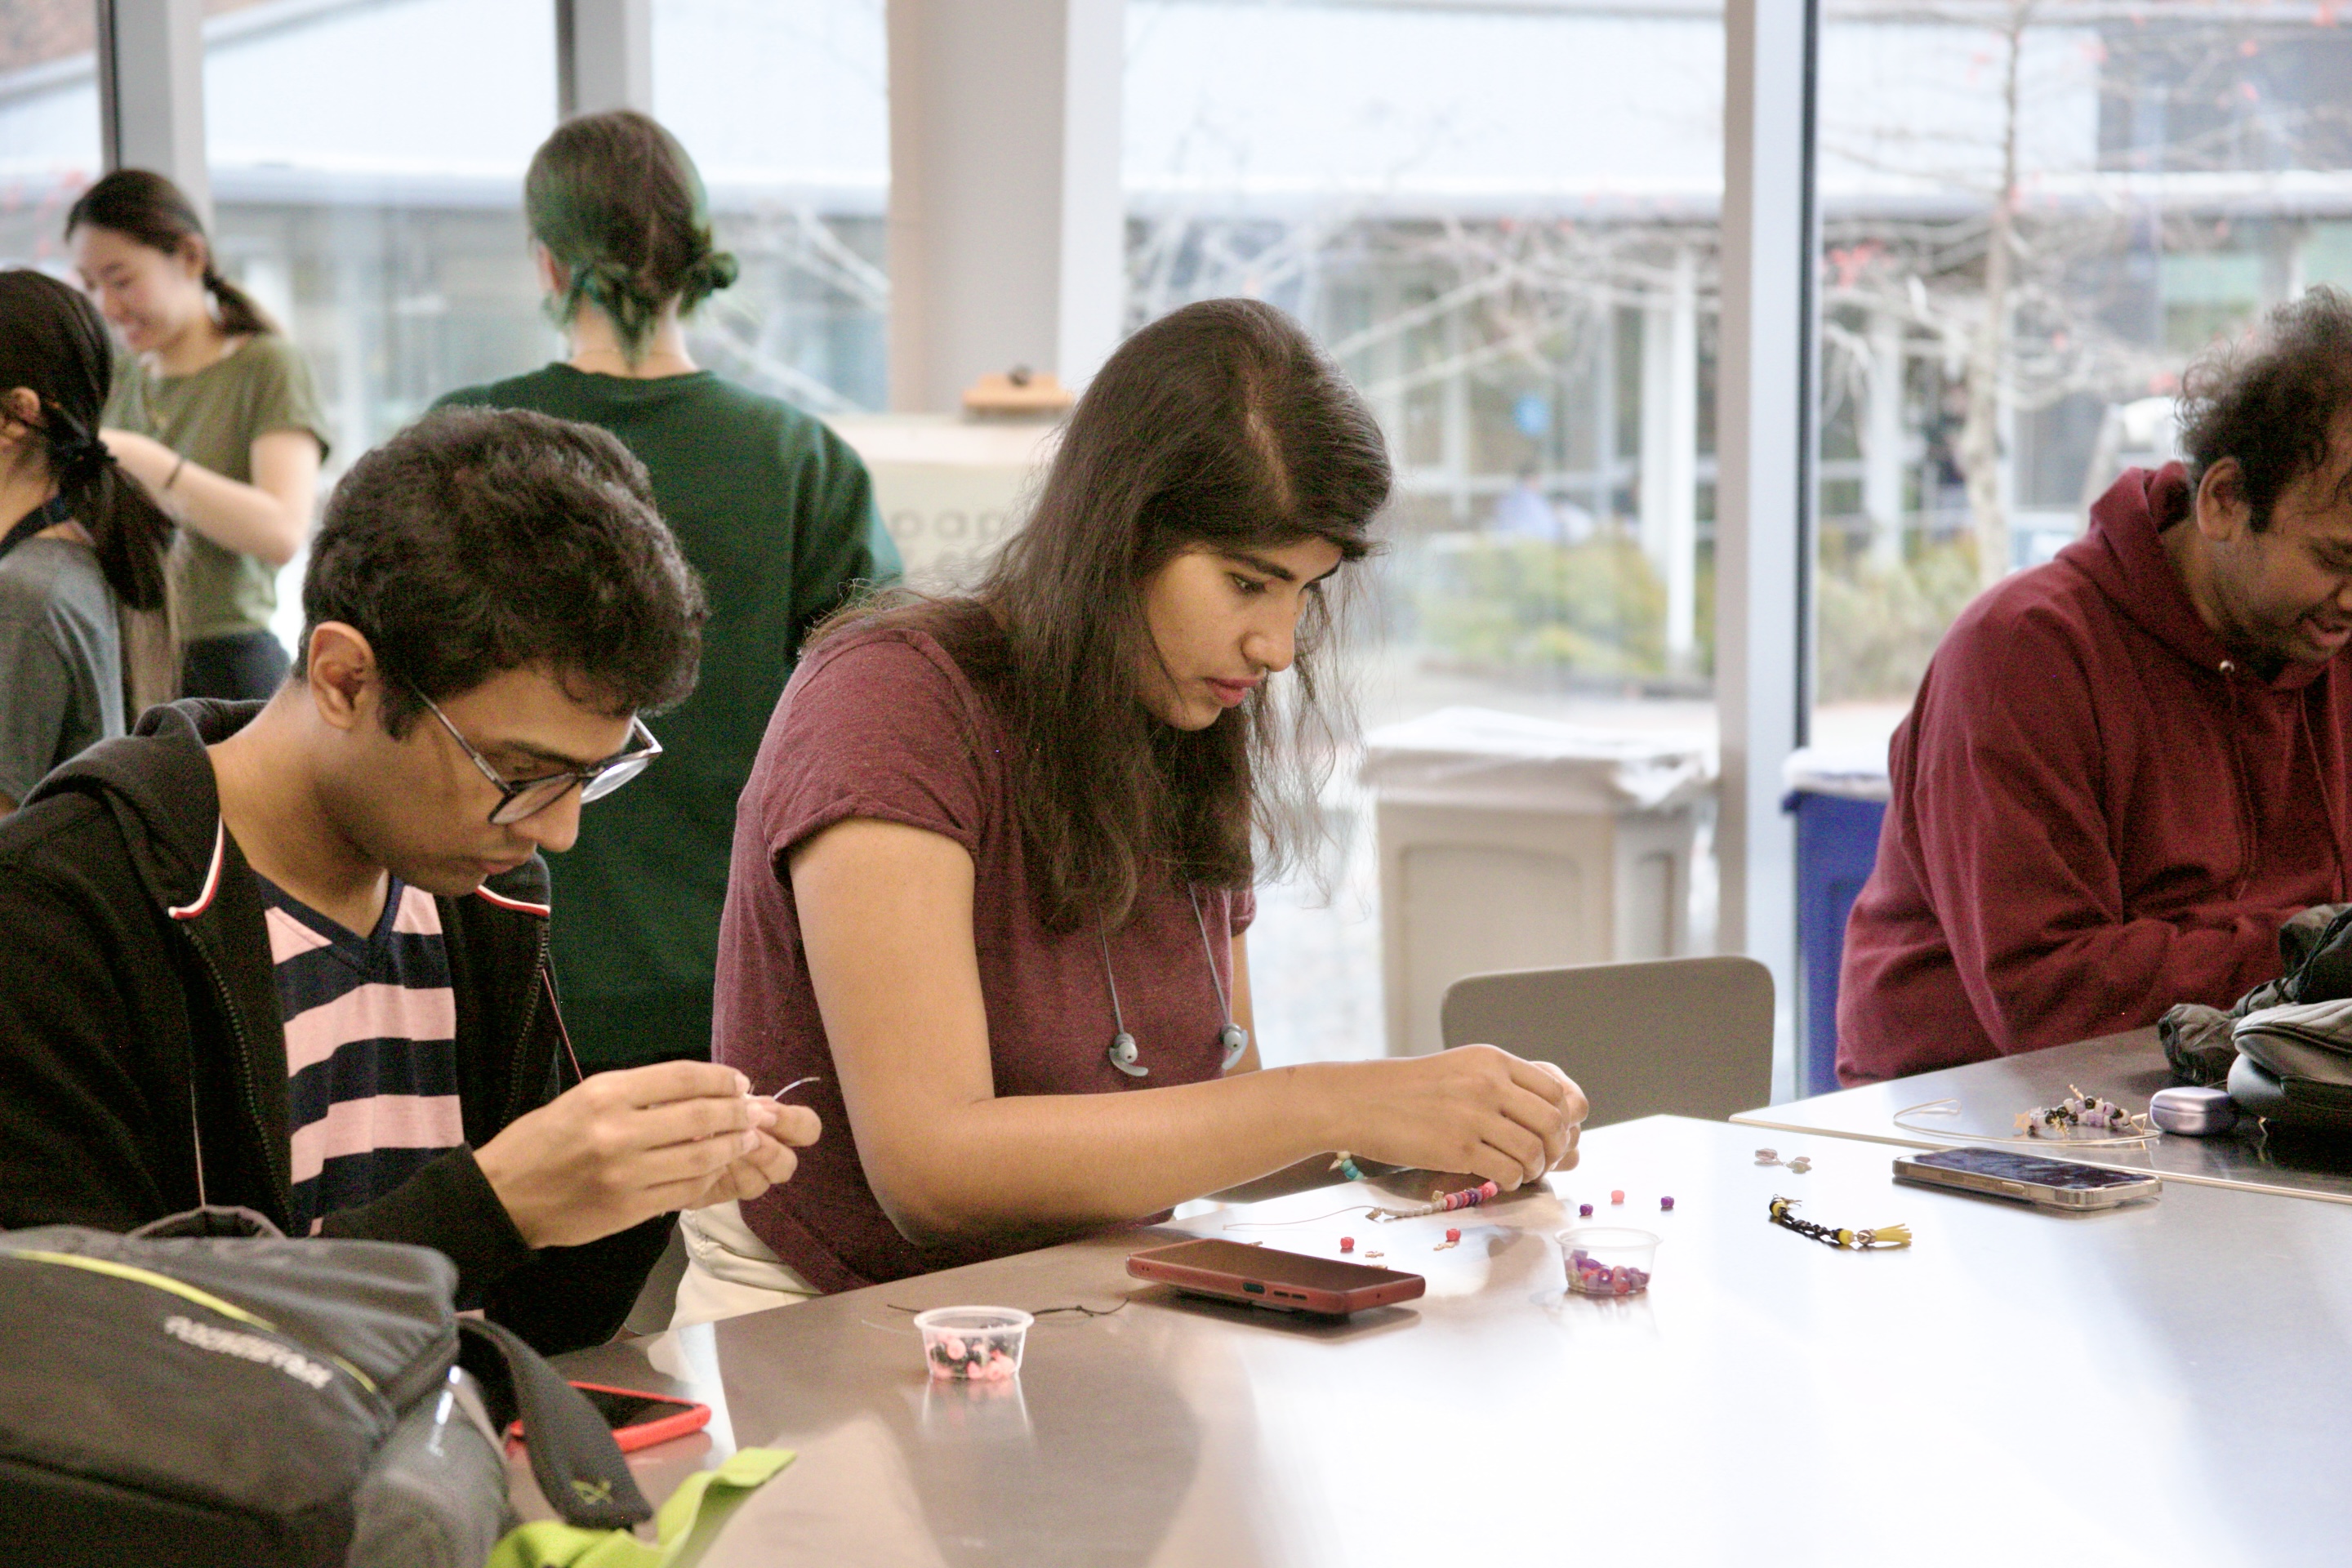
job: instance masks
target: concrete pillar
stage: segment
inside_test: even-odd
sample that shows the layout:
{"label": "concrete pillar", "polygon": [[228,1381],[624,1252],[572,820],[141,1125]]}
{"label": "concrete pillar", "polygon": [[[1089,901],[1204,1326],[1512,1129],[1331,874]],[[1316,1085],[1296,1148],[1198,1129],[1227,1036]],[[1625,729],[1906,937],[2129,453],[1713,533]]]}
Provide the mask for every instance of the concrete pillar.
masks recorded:
{"label": "concrete pillar", "polygon": [[1696,256],[1687,247],[1675,252],[1665,298],[1645,307],[1643,331],[1641,529],[1643,543],[1666,586],[1666,649],[1670,668],[1685,673],[1693,667],[1696,648],[1696,602],[1697,413],[1697,315]]}
{"label": "concrete pillar", "polygon": [[625,109],[652,112],[652,0],[555,0],[559,119]]}
{"label": "concrete pillar", "polygon": [[1076,391],[1116,345],[1124,325],[1124,203],[1120,179],[1120,120],[1125,41],[1123,0],[887,0],[892,184],[887,225],[891,405],[901,412],[951,411],[976,377],[1021,364],[1054,373]]}
{"label": "concrete pillar", "polygon": [[166,175],[182,190],[210,229],[212,205],[205,143],[203,0],[99,0],[97,15],[98,75],[103,157],[107,169],[142,168]]}
{"label": "concrete pillar", "polygon": [[1892,312],[1875,312],[1869,318],[1867,400],[1862,423],[1861,443],[1864,464],[1863,509],[1870,525],[1869,560],[1885,570],[1901,564],[1905,445],[1905,322]]}
{"label": "concrete pillar", "polygon": [[1794,1083],[1794,845],[1791,820],[1780,810],[1784,763],[1802,735],[1807,462],[1815,253],[1810,181],[1811,56],[1815,19],[1811,0],[1727,0],[1725,126],[1716,559],[1716,684],[1722,764],[1717,847],[1720,872],[1720,948],[1757,958],[1772,971],[1776,990],[1775,1083],[1784,1092]]}

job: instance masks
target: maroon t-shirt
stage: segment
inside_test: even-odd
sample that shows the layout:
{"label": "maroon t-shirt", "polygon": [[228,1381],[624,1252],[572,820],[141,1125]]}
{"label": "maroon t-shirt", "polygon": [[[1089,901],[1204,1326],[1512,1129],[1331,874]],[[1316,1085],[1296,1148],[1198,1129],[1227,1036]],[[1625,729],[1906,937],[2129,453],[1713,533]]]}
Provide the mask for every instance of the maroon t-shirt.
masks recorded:
{"label": "maroon t-shirt", "polygon": [[1106,1058],[1116,1027],[1098,932],[1051,933],[1038,920],[1003,757],[1004,722],[936,639],[917,629],[850,632],[825,642],[803,660],[775,710],[739,806],[719,957],[714,1023],[716,1058],[744,1072],[761,1093],[812,1074],[825,1079],[792,1097],[819,1112],[826,1131],[788,1183],[741,1206],[749,1226],[813,1285],[831,1292],[972,1261],[1013,1247],[940,1253],[917,1248],[886,1217],[863,1173],[805,963],[787,862],[794,847],[845,818],[901,823],[949,837],[970,852],[975,869],[973,931],[997,1096],[1124,1092],[1213,1079],[1222,1070],[1220,987],[1230,986],[1230,943],[1255,914],[1248,890],[1197,889],[1215,970],[1184,886],[1166,877],[1146,882],[1129,924],[1108,934],[1119,1005],[1150,1077],[1130,1079]]}

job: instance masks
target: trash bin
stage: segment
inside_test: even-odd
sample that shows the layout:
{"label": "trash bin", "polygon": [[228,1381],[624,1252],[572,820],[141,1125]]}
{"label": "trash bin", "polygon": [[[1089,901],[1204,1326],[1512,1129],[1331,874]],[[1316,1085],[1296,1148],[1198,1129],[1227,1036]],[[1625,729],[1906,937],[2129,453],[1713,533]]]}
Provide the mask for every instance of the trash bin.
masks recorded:
{"label": "trash bin", "polygon": [[1360,777],[1372,789],[1380,861],[1387,1050],[1397,1056],[1440,1049],[1439,1005],[1447,985],[1468,973],[1676,956],[1689,951],[1692,860],[1699,816],[1712,804],[1715,770],[1709,739],[1700,734],[1601,730],[1472,708],[1448,708],[1370,734]]}
{"label": "trash bin", "polygon": [[1805,747],[1790,754],[1783,769],[1788,793],[1782,806],[1796,817],[1797,929],[1800,958],[1797,997],[1801,1033],[1797,1075],[1800,1096],[1831,1092],[1838,1088],[1834,1067],[1837,1047],[1836,1015],[1844,933],[1851,909],[1873,869],[1890,791],[1884,752]]}

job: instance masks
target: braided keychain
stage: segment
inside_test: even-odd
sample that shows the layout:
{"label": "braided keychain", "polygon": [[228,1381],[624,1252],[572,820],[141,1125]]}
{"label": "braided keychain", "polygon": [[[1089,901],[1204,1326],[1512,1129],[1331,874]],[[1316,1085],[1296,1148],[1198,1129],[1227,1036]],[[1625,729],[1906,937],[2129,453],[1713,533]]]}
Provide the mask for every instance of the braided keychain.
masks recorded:
{"label": "braided keychain", "polygon": [[1871,1229],[1835,1229],[1796,1218],[1792,1212],[1799,1201],[1775,1195],[1770,1201],[1768,1212],[1769,1222],[1834,1248],[1857,1250],[1908,1247],[1913,1238],[1906,1226],[1897,1224]]}

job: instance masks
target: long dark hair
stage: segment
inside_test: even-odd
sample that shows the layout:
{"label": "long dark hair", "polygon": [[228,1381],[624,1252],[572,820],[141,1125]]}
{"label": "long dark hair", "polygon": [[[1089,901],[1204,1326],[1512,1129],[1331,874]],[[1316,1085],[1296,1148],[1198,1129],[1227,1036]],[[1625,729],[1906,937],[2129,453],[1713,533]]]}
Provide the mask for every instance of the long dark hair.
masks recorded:
{"label": "long dark hair", "polygon": [[170,656],[168,557],[175,525],[141,485],[115,463],[100,438],[101,415],[110,385],[112,357],[104,320],[83,294],[46,274],[22,268],[0,271],[0,394],[24,386],[39,399],[38,433],[47,472],[92,542],[98,561],[125,615],[122,671],[134,710],[170,698],[176,661]]}
{"label": "long dark hair", "polygon": [[1308,594],[1290,671],[1202,731],[1177,730],[1144,706],[1145,673],[1159,657],[1146,618],[1142,585],[1159,568],[1191,548],[1248,552],[1321,538],[1354,562],[1371,551],[1370,524],[1388,497],[1391,474],[1381,435],[1365,403],[1294,321],[1260,301],[1216,299],[1177,310],[1129,336],[1096,375],[1072,414],[1029,520],[997,555],[973,595],[961,599],[877,601],[827,630],[900,623],[930,631],[1004,712],[1013,742],[1008,764],[1041,919],[1053,930],[1124,921],[1155,866],[1192,884],[1239,888],[1286,867],[1316,839],[1315,797],[1349,721],[1345,692],[1325,668],[1338,622],[1319,589]]}
{"label": "long dark hair", "polygon": [[561,125],[533,155],[525,181],[525,208],[532,233],[567,273],[567,288],[549,306],[560,326],[567,326],[583,299],[611,319],[630,363],[639,359],[668,301],[676,299],[682,314],[735,280],[739,268],[733,256],[715,249],[706,195],[695,165],[676,139],[652,118],[630,110],[580,116]]}
{"label": "long dark hair", "polygon": [[200,218],[182,191],[166,176],[143,169],[121,169],[105,175],[85,191],[68,212],[65,234],[87,226],[112,230],[169,256],[180,256],[193,245],[200,248],[203,259],[202,284],[212,297],[219,326],[232,336],[256,336],[278,332],[278,324],[243,290],[221,277]]}

